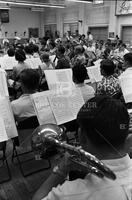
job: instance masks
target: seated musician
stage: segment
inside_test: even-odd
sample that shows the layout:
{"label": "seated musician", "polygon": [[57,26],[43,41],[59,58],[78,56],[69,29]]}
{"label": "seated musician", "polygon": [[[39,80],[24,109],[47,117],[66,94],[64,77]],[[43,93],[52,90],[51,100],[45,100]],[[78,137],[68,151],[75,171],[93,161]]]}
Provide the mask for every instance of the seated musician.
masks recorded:
{"label": "seated musician", "polygon": [[77,88],[80,88],[81,92],[85,102],[91,98],[94,97],[95,93],[94,89],[90,86],[84,83],[84,82],[88,75],[87,74],[87,70],[85,66],[79,62],[77,63],[76,63],[72,69],[73,75],[73,80]]}
{"label": "seated musician", "polygon": [[56,69],[66,69],[71,67],[69,58],[65,56],[65,47],[61,45],[59,46],[58,46],[56,55],[57,55],[58,60],[57,65],[55,68]]}
{"label": "seated musician", "polygon": [[14,116],[15,116],[15,118],[18,122],[23,120],[29,117],[35,116],[35,113],[34,108],[31,101],[30,94],[32,94],[36,92],[38,88],[39,84],[39,75],[37,71],[33,69],[24,69],[20,74],[20,78],[19,80],[21,84],[21,88],[23,93],[24,94],[17,99],[11,102],[11,104]]}
{"label": "seated musician", "polygon": [[26,62],[25,63],[26,57],[24,50],[20,49],[18,49],[15,53],[15,58],[17,62],[18,60],[18,64],[17,65],[13,67],[13,79],[16,81],[18,79],[19,75],[22,71],[23,70],[29,68],[30,68],[30,64],[29,66]]}
{"label": "seated musician", "polygon": [[121,76],[127,76],[125,75],[129,76],[132,72],[132,53],[128,53],[124,55],[124,63],[123,67],[125,70],[126,71],[122,73]]}
{"label": "seated musician", "polygon": [[115,56],[119,58],[123,59],[124,55],[130,52],[128,51],[125,44],[123,43],[124,44],[120,44],[119,48],[114,51],[114,56]]}
{"label": "seated musician", "polygon": [[116,67],[113,62],[114,61],[112,61],[108,59],[102,61],[100,66],[101,70],[101,75],[102,73],[103,77],[102,81],[97,84],[97,89],[96,93],[100,95],[109,95],[111,96],[115,94],[116,93],[120,93],[121,91],[119,82],[118,78],[117,78],[114,76]]}
{"label": "seated musician", "polygon": [[94,155],[104,163],[108,167],[115,173],[117,179],[113,180],[106,177],[102,178],[102,179],[90,173],[88,173],[84,179],[78,179],[71,181],[66,180],[67,174],[73,166],[69,160],[68,162],[68,156],[55,167],[54,166],[53,171],[49,177],[42,185],[36,193],[33,198],[33,200],[63,200],[61,199],[70,200],[118,200],[116,199],[125,200],[131,200],[132,196],[132,162],[126,152],[125,141],[128,135],[129,120],[129,116],[127,110],[121,102],[112,98],[108,96],[97,96],[88,101],[80,110],[77,117],[80,128],[79,131],[79,137],[80,143],[83,149],[88,152]]}

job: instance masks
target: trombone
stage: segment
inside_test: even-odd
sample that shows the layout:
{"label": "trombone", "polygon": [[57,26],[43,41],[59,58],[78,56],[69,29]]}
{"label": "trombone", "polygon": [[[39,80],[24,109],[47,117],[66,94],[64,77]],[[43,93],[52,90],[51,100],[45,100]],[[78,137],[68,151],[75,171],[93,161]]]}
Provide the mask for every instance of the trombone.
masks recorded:
{"label": "trombone", "polygon": [[60,127],[54,124],[45,124],[47,125],[42,125],[40,126],[36,129],[35,130],[32,135],[31,144],[34,151],[36,153],[42,156],[44,154],[47,147],[50,146],[54,145],[58,147],[67,151],[70,155],[70,160],[77,165],[78,165],[83,169],[85,168],[88,172],[93,174],[99,177],[100,178],[106,177],[110,179],[115,180],[116,178],[116,176],[113,171],[110,170],[103,162],[99,160],[93,155],[85,151],[81,148],[78,148],[74,146],[67,144],[65,140],[63,128]]}

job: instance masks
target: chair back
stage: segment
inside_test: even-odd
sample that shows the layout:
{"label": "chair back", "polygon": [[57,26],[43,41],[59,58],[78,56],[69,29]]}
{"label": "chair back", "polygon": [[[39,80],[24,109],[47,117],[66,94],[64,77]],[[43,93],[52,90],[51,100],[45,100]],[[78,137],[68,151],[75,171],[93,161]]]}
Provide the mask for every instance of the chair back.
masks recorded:
{"label": "chair back", "polygon": [[30,117],[18,123],[17,127],[18,133],[18,137],[14,138],[14,142],[16,146],[29,147],[29,149],[31,145],[30,144],[30,139],[32,135],[32,133],[36,127],[37,128],[39,125],[39,124],[38,120],[36,116],[31,116],[33,117]]}

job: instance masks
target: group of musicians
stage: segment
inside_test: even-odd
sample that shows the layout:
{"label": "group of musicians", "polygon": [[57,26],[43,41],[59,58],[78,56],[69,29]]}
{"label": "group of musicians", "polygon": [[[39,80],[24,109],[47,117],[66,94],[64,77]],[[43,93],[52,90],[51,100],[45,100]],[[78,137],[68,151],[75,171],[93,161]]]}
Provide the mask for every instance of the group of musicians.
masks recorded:
{"label": "group of musicians", "polygon": [[[117,92],[121,92],[121,88],[119,84],[118,77],[119,73],[115,73],[115,70],[120,70],[120,65],[115,66],[113,60],[113,54],[116,61],[120,58],[123,63],[121,70],[125,76],[131,73],[132,65],[132,54],[127,50],[125,45],[121,42],[116,45],[111,44],[109,40],[104,45],[101,40],[94,43],[92,40],[92,45],[96,48],[91,48],[91,41],[86,44],[86,40],[81,39],[78,41],[72,41],[67,40],[64,45],[61,40],[55,44],[55,42],[50,40],[45,43],[44,40],[40,50],[37,47],[37,56],[45,59],[47,54],[48,61],[42,60],[42,67],[48,68],[50,62],[51,69],[63,69],[71,67],[74,74],[74,81],[76,86],[79,86],[85,97],[85,104],[78,113],[76,121],[79,127],[77,133],[80,146],[87,152],[94,155],[113,171],[115,175],[115,180],[110,177],[104,176],[101,178],[92,173],[92,171],[88,170],[90,167],[82,168],[84,174],[85,174],[84,178],[78,178],[72,181],[68,177],[70,171],[81,171],[81,161],[79,167],[71,161],[71,154],[69,152],[65,154],[59,163],[53,167],[52,172],[48,178],[35,193],[32,200],[103,200],[101,199],[108,200],[113,199],[132,200],[132,162],[128,154],[128,142],[130,145],[131,138],[129,135],[129,115],[124,100],[122,102],[120,98],[113,98],[113,95]],[[31,58],[33,55],[33,47],[35,48],[34,44],[23,45],[17,44],[16,47],[9,46],[9,50],[14,48],[14,55],[19,61],[15,68],[17,71],[17,77],[15,76],[14,81],[21,83],[21,92],[24,94],[12,103],[14,109],[22,106],[22,104],[29,95],[37,91],[40,74],[35,73],[26,62],[28,55],[26,55],[25,50],[30,50]],[[86,87],[84,80],[86,78],[85,67],[97,60],[97,59],[101,59],[101,72],[103,76],[102,81],[97,86],[97,92],[92,88],[89,90],[85,91]],[[18,109],[20,111],[19,118],[24,110],[26,114],[26,108],[29,109],[27,101],[25,109]],[[85,93],[89,91],[92,93],[91,98],[86,99]],[[116,47],[116,50],[110,48]],[[81,80],[80,84],[77,80]],[[55,64],[56,59],[58,63]],[[96,171],[96,164],[94,167]],[[92,54],[89,53],[91,50]]]}

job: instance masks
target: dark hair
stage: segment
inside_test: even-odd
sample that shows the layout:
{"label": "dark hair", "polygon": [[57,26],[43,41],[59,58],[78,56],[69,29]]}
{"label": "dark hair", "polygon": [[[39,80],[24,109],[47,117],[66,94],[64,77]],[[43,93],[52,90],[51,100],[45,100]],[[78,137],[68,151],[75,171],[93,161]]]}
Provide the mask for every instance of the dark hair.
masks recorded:
{"label": "dark hair", "polygon": [[116,66],[115,66],[114,62],[108,59],[101,61],[101,66],[100,64],[101,71],[103,71],[107,77],[108,76],[113,75],[115,71]]}
{"label": "dark hair", "polygon": [[60,54],[64,54],[65,53],[65,49],[64,46],[60,45],[58,47],[58,51]]}
{"label": "dark hair", "polygon": [[39,73],[34,69],[32,69],[28,68],[30,69],[25,69],[21,72],[19,76],[20,76],[20,81],[26,88],[30,90],[34,90],[38,88],[39,84],[39,80],[40,78]]}
{"label": "dark hair", "polygon": [[15,55],[15,51],[14,48],[9,48],[7,52],[7,53],[9,57],[13,57]]}
{"label": "dark hair", "polygon": [[39,51],[39,47],[36,45],[32,45],[32,48],[34,53],[38,53]]}
{"label": "dark hair", "polygon": [[127,61],[131,66],[132,64],[132,53],[128,53],[124,55],[124,60]]}
{"label": "dark hair", "polygon": [[73,81],[77,82],[76,81],[78,82],[76,83],[83,83],[85,79],[86,79],[88,75],[87,74],[87,70],[85,66],[83,66],[85,65],[80,63],[80,62],[77,62],[72,69],[73,75]]}
{"label": "dark hair", "polygon": [[26,54],[33,54],[33,50],[32,45],[27,45],[27,47],[26,45],[24,49]]}
{"label": "dark hair", "polygon": [[24,62],[26,60],[26,56],[24,50],[20,49],[18,49],[17,51],[16,49],[15,55],[15,59],[19,62]]}
{"label": "dark hair", "polygon": [[121,46],[125,48],[126,48],[126,44],[123,43]]}
{"label": "dark hair", "polygon": [[84,52],[84,48],[80,45],[77,45],[75,48],[75,52],[76,54],[80,54]]}
{"label": "dark hair", "polygon": [[50,45],[51,45],[54,49],[56,45],[54,41],[50,41],[49,44]]}
{"label": "dark hair", "polygon": [[114,145],[119,146],[123,144],[125,140],[128,135],[129,121],[129,115],[126,108],[121,101],[112,98],[107,96],[104,96],[100,95],[102,96],[97,96],[91,99],[85,103],[85,104],[80,110],[77,116],[77,119],[80,126],[86,135],[89,140],[94,144],[101,147],[101,146],[105,146]]}

